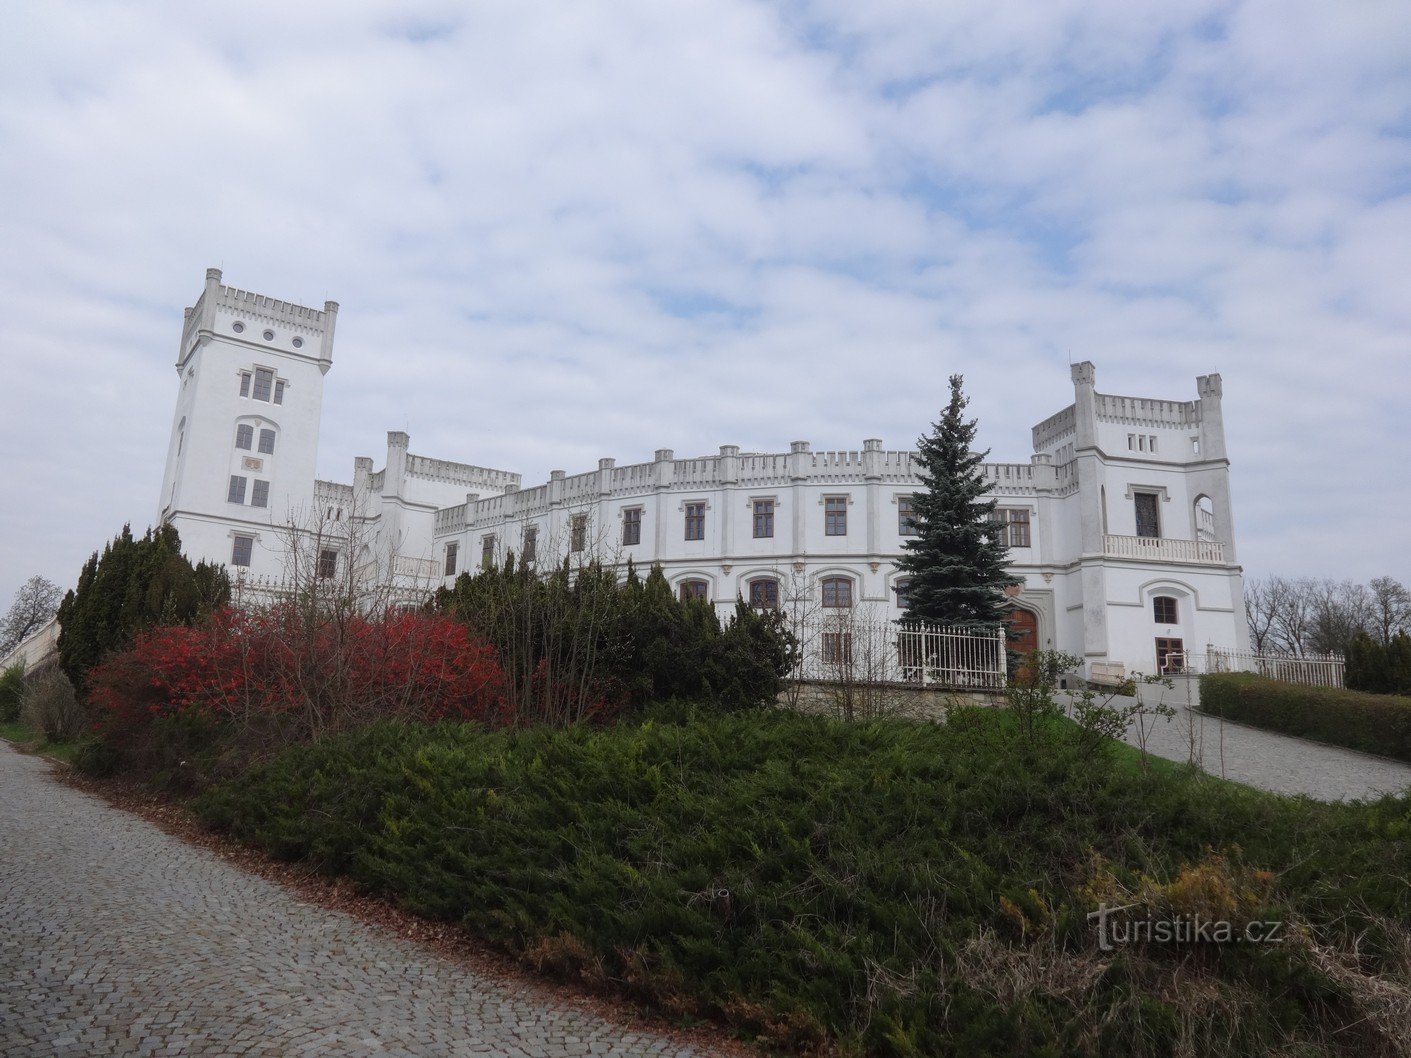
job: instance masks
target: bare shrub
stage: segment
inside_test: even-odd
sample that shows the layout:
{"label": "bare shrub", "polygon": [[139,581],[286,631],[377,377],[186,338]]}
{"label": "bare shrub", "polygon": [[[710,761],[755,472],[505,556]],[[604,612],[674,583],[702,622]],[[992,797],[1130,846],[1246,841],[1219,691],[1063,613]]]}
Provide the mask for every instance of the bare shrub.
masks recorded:
{"label": "bare shrub", "polygon": [[20,718],[24,724],[41,733],[47,740],[56,742],[71,741],[83,733],[85,714],[77,699],[73,686],[66,675],[57,668],[49,668],[27,680],[21,705]]}

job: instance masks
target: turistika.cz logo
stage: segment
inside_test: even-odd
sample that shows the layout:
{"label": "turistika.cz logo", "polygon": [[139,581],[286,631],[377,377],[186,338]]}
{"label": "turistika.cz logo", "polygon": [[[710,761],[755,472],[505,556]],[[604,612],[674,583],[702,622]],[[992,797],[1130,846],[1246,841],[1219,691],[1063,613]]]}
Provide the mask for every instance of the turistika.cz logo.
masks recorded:
{"label": "turistika.cz logo", "polygon": [[1220,919],[1206,919],[1199,915],[1159,918],[1148,915],[1135,917],[1126,914],[1140,905],[1109,906],[1100,903],[1098,910],[1088,913],[1088,922],[1096,922],[1101,950],[1110,951],[1121,945],[1141,943],[1177,944],[1282,943],[1284,922],[1280,921],[1252,921],[1240,924]]}

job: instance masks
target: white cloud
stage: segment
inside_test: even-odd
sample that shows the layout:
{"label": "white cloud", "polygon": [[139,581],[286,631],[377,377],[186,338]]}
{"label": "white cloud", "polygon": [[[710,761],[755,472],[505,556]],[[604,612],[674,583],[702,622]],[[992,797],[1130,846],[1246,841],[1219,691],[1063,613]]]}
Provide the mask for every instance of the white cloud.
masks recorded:
{"label": "white cloud", "polygon": [[1088,0],[1003,5],[974,2],[582,4],[545,10],[514,4],[253,2],[221,19],[196,5],[32,1],[0,12],[0,434],[10,471],[0,519],[0,601],[36,570],[63,582],[127,518],[142,526],[153,516],[175,389],[170,367],[181,319],[207,265],[223,265],[229,282],[305,303],[340,300],[339,341],[327,387],[320,473],[346,478],[353,454],[381,454],[384,429],[409,429],[415,450],[522,470],[528,478],[589,468],[600,454],[640,460],[662,445],[695,455],[729,442],[768,449],[805,437],[820,447],[855,447],[865,435],[906,446],[936,414],[948,373],[963,371],[994,459],[1024,459],[1030,426],[1068,401],[1067,360],[1094,359],[1104,391],[1189,398],[1195,373],[1224,372],[1243,560],[1252,570],[1411,579],[1406,433],[1411,375],[1405,275],[1411,274],[1411,57],[1401,4],[1191,0],[1157,6]]}

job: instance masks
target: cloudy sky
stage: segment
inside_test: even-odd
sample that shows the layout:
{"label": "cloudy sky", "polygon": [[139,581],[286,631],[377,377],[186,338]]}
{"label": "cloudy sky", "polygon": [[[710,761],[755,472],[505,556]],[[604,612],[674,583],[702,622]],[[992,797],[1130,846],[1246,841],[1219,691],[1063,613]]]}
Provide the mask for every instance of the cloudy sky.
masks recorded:
{"label": "cloudy sky", "polygon": [[948,373],[963,372],[991,459],[1026,460],[1030,426],[1070,402],[1069,361],[1094,360],[1101,392],[1191,400],[1197,373],[1223,373],[1241,558],[1249,572],[1411,579],[1411,23],[1404,0],[1162,0],[706,2],[245,2],[235,5],[8,0],[0,8],[0,432],[6,480],[0,507],[0,608],[31,572],[70,586],[83,558],[121,525],[154,519],[177,382],[173,366],[182,315],[213,265],[235,286],[314,305],[342,303],[323,419],[320,475],[348,481],[354,455],[382,456],[386,429],[407,429],[415,452],[522,471],[530,484],[557,468],[578,473],[604,454],[635,463],[662,446],[696,456],[726,443],[777,451],[796,439],[849,450],[871,435],[906,448],[938,413]]}

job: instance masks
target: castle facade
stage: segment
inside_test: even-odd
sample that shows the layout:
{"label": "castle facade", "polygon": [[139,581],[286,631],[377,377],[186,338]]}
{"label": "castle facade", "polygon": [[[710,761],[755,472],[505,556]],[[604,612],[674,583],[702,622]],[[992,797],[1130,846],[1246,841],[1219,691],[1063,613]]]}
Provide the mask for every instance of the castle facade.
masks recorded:
{"label": "castle facade", "polygon": [[[180,383],[158,513],[177,526],[188,556],[224,563],[251,586],[286,584],[300,563],[304,574],[423,592],[509,553],[540,566],[591,559],[660,566],[677,593],[706,598],[724,614],[740,597],[754,605],[816,608],[823,615],[852,611],[890,620],[899,616],[907,584],[895,564],[910,533],[911,498],[919,488],[915,453],[866,438],[857,449],[816,451],[808,441],[793,441],[787,451],[759,453],[724,444],[715,454],[685,458],[660,448],[649,461],[622,465],[607,457],[584,473],[553,472],[547,482],[524,488],[519,473],[413,454],[407,433],[390,432],[381,466],[358,457],[349,483],[315,480],[324,375],[331,367],[337,303],[310,308],[232,288],[212,268],[196,305],[187,310],[176,365]],[[1153,673],[1174,653],[1248,650],[1241,571],[1236,556],[1219,375],[1200,376],[1192,401],[1097,393],[1094,366],[1085,362],[1072,366],[1073,401],[1032,429],[1033,451],[1026,461],[984,464],[1018,580],[1011,634],[1015,647],[1063,650],[1096,665]]]}

